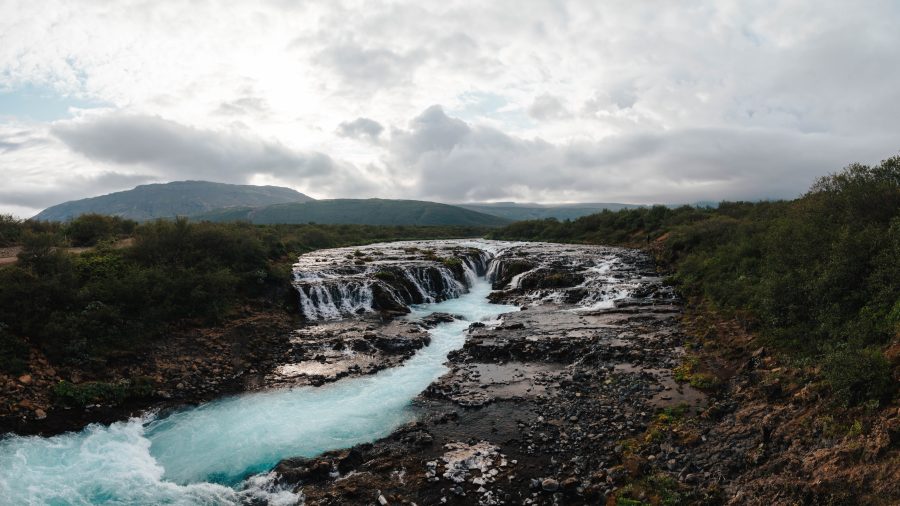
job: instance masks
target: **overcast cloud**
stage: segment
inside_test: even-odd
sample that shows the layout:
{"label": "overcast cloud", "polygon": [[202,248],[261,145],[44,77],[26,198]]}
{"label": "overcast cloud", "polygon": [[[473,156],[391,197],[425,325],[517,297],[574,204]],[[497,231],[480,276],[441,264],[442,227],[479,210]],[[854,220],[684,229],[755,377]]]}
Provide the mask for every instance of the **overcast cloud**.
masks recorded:
{"label": "overcast cloud", "polygon": [[480,5],[462,1],[377,3],[357,1],[244,3],[230,6],[192,2],[13,2],[0,3],[0,211],[28,216],[53,203],[126,189],[145,182],[190,179],[289,186],[315,197],[404,197],[454,202],[475,200],[669,202],[792,197],[803,192],[815,178],[854,162],[873,163],[898,153],[900,141],[900,4],[889,0],[848,3],[832,1],[601,2],[589,1],[491,2]]}

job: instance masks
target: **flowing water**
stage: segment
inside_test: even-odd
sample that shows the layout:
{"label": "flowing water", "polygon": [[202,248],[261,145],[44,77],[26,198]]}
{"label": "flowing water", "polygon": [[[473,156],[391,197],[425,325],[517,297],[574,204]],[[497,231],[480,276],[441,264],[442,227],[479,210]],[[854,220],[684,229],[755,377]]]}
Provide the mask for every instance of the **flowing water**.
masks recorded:
{"label": "flowing water", "polygon": [[490,283],[482,279],[472,279],[468,292],[454,299],[414,307],[410,317],[416,318],[437,311],[460,315],[465,319],[441,324],[431,330],[432,342],[399,367],[370,376],[343,380],[326,386],[269,391],[226,398],[159,418],[151,415],[105,426],[95,424],[77,433],[69,433],[48,438],[8,436],[0,441],[0,503],[13,505],[76,504],[241,504],[263,499],[271,504],[292,504],[300,498],[289,491],[279,490],[273,483],[273,474],[263,474],[283,458],[294,456],[312,456],[331,449],[343,448],[385,436],[398,426],[414,417],[411,400],[444,372],[447,353],[464,345],[466,327],[472,322],[490,320],[517,307],[489,304]]}

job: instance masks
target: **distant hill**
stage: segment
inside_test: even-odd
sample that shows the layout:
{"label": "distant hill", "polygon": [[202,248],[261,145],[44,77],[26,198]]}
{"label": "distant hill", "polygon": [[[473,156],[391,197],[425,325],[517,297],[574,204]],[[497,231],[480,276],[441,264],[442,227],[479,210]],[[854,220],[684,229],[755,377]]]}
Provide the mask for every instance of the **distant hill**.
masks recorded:
{"label": "distant hill", "polygon": [[252,208],[248,207],[216,210],[195,215],[194,219],[220,222],[227,221],[247,221],[258,224],[291,223],[349,224],[388,225],[453,225],[476,226],[501,226],[510,223],[508,219],[450,205],[424,201],[379,199],[332,199],[300,203],[278,204],[262,207]]}
{"label": "distant hill", "polygon": [[142,221],[158,218],[172,218],[178,216],[189,216],[217,209],[239,206],[256,207],[280,203],[313,201],[313,199],[290,188],[271,186],[238,185],[201,181],[180,181],[168,183],[140,185],[133,189],[85,199],[66,202],[46,209],[32,219],[51,221],[67,221],[82,214],[93,213],[117,216]]}
{"label": "distant hill", "polygon": [[510,202],[495,203],[461,204],[457,205],[463,208],[504,218],[514,221],[554,218],[560,220],[573,219],[600,212],[605,209],[612,211],[643,207],[639,205],[615,203],[586,203],[553,205],[531,204],[521,204]]}

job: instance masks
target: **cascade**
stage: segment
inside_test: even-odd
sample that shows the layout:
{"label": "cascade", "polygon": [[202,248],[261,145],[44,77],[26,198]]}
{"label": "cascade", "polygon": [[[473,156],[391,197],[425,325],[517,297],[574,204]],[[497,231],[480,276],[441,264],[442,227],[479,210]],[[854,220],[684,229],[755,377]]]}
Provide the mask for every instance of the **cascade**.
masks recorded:
{"label": "cascade", "polygon": [[[306,320],[311,321],[340,319],[358,314],[389,309],[408,308],[411,304],[431,303],[460,297],[476,284],[479,278],[487,274],[492,255],[484,250],[471,249],[459,251],[458,246],[442,252],[444,259],[454,259],[459,262],[459,270],[451,267],[452,262],[445,262],[436,258],[437,253],[417,256],[404,262],[375,258],[374,253],[364,253],[384,249],[384,245],[374,245],[366,249],[355,250],[344,258],[368,258],[368,262],[360,260],[351,265],[323,262],[318,253],[305,254],[294,268],[294,285],[298,298],[300,311]],[[333,250],[338,259],[344,250]]]}

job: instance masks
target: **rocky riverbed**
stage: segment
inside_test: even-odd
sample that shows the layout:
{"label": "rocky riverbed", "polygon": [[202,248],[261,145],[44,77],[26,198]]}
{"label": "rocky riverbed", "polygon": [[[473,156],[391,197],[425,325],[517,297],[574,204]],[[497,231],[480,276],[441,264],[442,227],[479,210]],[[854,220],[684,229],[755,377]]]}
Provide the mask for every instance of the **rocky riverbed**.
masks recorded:
{"label": "rocky riverbed", "polygon": [[[311,459],[288,459],[278,466],[282,484],[300,487],[308,504],[566,504],[597,503],[627,481],[631,473],[623,464],[624,441],[645,432],[662,409],[701,410],[707,401],[703,393],[674,381],[672,371],[681,361],[683,337],[678,325],[681,308],[643,253],[632,250],[582,246],[491,243],[484,273],[494,282],[493,301],[519,305],[523,310],[505,315],[500,326],[471,325],[464,348],[450,353],[447,372],[416,399],[417,421],[378,441]],[[673,472],[687,474],[689,463],[672,449],[661,456]],[[369,332],[398,322],[370,327]],[[362,251],[362,256],[372,258],[381,256]],[[306,274],[299,279],[316,279],[315,275]],[[344,320],[323,327],[349,324]]]}

